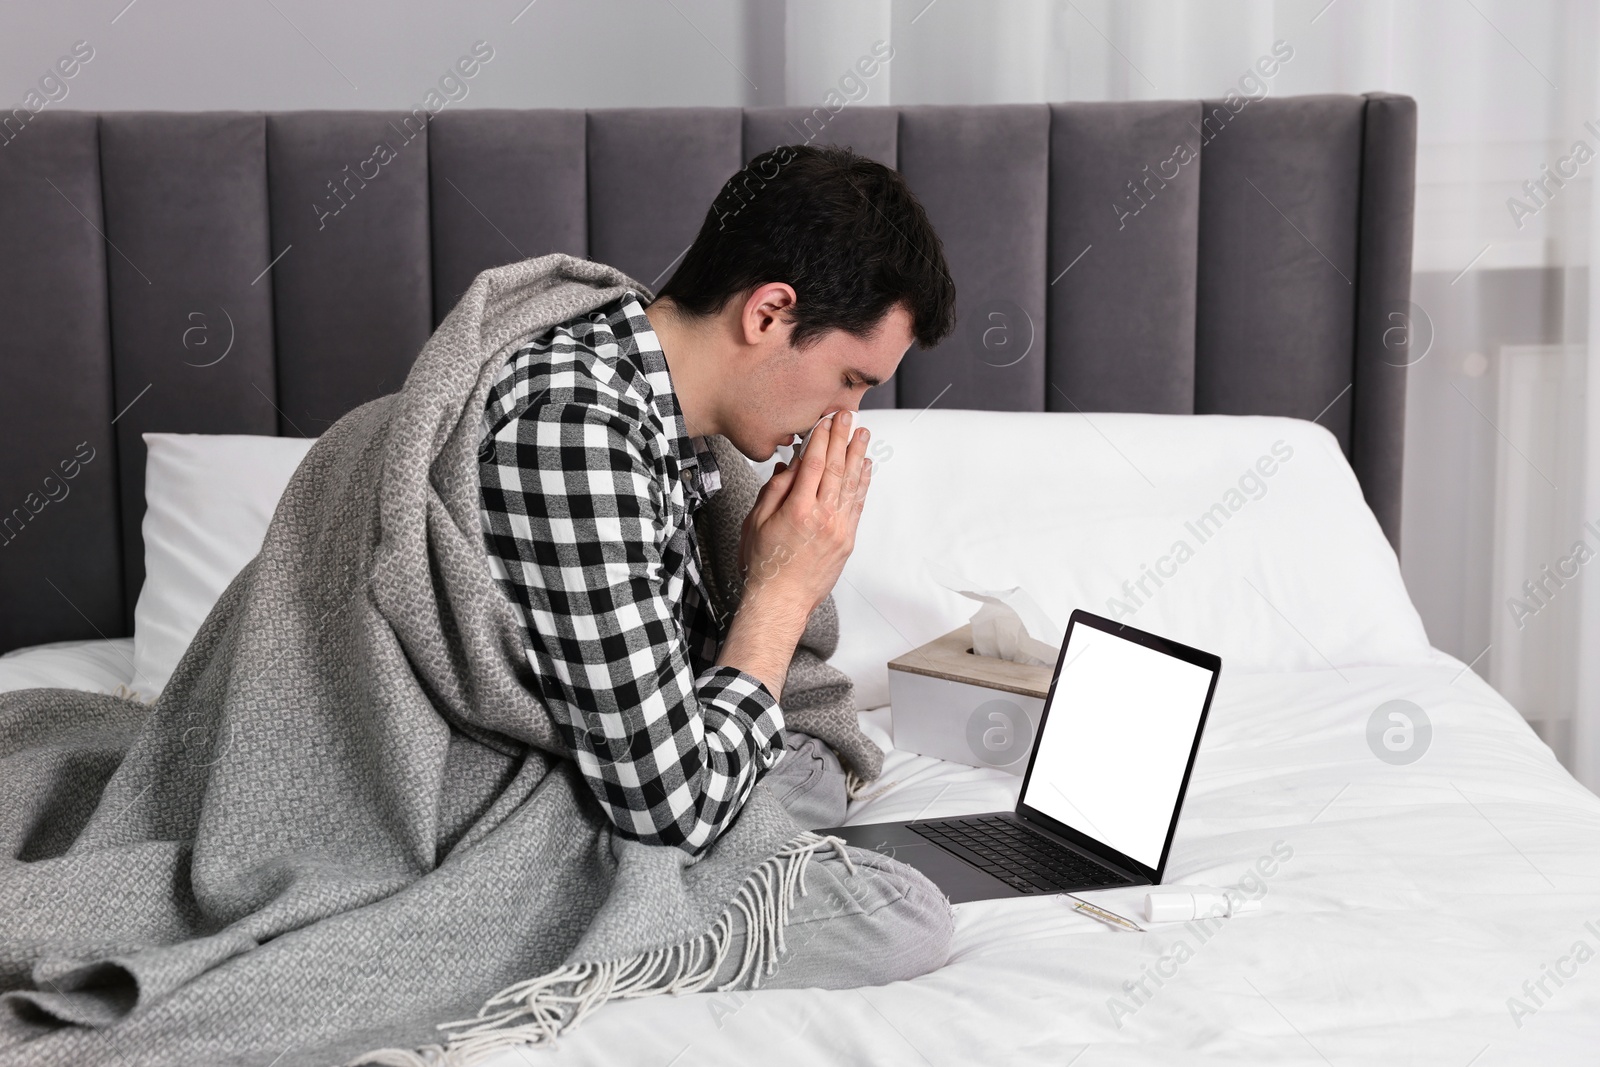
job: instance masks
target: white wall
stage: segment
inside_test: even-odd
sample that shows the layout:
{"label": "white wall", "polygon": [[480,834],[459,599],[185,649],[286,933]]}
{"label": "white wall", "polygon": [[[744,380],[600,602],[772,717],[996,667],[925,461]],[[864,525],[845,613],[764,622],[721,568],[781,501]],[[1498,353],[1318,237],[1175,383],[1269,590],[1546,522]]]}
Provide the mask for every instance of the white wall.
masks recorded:
{"label": "white wall", "polygon": [[96,56],[71,83],[63,106],[87,110],[168,109],[376,109],[411,107],[477,39],[492,45],[496,56],[470,84],[465,104],[478,108],[751,105],[783,102],[782,7],[738,0],[552,0],[448,3],[394,2],[335,3],[324,0],[244,0],[230,5],[187,0],[109,0],[66,0],[55,3],[11,3],[0,10],[0,98],[8,109],[78,39],[91,42]]}

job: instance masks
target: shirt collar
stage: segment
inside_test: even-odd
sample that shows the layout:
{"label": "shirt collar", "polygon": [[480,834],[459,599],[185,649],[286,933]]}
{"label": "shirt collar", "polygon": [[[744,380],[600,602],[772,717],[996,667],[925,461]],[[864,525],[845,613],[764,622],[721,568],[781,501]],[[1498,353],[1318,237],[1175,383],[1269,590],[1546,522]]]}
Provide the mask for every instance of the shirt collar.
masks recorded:
{"label": "shirt collar", "polygon": [[721,488],[721,476],[716,458],[705,435],[689,436],[659,339],[649,322],[636,291],[628,289],[607,317],[622,356],[634,362],[650,385],[651,400],[671,439],[680,472],[689,494],[691,511],[695,510]]}

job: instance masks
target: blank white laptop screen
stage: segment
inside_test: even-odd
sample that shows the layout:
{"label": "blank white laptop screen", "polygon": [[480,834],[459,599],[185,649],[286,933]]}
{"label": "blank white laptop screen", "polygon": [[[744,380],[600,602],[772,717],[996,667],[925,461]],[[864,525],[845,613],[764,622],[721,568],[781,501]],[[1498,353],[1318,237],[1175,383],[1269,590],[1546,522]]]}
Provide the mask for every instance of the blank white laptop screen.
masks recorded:
{"label": "blank white laptop screen", "polygon": [[1150,867],[1158,867],[1213,672],[1084,624],[1073,626],[1023,800],[1030,807]]}

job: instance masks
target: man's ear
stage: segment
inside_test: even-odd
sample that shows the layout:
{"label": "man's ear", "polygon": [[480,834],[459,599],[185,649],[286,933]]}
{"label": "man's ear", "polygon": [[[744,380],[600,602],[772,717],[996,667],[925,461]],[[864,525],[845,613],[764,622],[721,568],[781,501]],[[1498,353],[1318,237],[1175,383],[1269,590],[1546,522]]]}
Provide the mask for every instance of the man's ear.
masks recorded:
{"label": "man's ear", "polygon": [[771,282],[762,285],[753,290],[744,304],[740,324],[744,341],[751,345],[769,344],[776,337],[786,340],[792,325],[788,316],[796,302],[796,295],[792,287],[785,283]]}

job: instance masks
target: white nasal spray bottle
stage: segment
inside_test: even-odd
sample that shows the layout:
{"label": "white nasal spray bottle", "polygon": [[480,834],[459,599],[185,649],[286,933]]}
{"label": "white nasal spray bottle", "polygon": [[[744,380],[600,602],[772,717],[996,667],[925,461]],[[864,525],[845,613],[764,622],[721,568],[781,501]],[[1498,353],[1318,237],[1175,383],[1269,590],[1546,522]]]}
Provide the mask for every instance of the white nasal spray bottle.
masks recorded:
{"label": "white nasal spray bottle", "polygon": [[1209,917],[1228,917],[1259,909],[1260,899],[1248,899],[1239,894],[1202,886],[1157,887],[1145,896],[1145,918],[1152,922],[1180,922]]}

